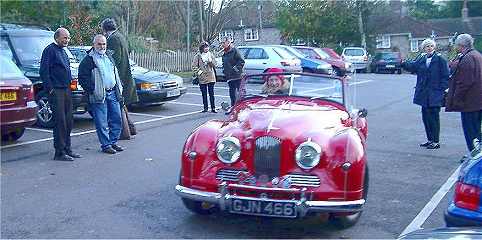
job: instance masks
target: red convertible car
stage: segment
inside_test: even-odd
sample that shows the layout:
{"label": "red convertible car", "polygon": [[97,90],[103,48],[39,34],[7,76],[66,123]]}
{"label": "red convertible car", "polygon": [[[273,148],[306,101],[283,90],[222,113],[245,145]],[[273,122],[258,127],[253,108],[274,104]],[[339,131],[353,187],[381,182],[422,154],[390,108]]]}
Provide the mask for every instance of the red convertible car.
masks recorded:
{"label": "red convertible car", "polygon": [[[175,190],[187,208],[197,214],[210,214],[220,210],[238,214],[273,217],[294,218],[324,214],[338,227],[350,227],[358,221],[367,197],[368,185],[368,168],[366,156],[366,143],[367,131],[366,110],[353,109],[350,102],[346,80],[338,77],[304,73],[268,73],[244,77],[239,100],[226,120],[211,120],[195,129],[187,139],[183,149],[180,181]],[[249,84],[251,78],[264,79],[264,85]]]}

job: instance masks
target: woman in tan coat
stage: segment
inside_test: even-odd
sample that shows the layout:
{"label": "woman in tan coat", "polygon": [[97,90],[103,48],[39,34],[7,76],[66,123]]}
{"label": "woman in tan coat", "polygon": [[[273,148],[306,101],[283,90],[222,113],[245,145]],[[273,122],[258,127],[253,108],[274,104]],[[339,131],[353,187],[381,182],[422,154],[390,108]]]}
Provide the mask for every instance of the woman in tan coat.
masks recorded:
{"label": "woman in tan coat", "polygon": [[207,112],[208,110],[207,93],[209,93],[210,102],[211,106],[211,112],[216,113],[215,106],[214,91],[214,87],[216,80],[214,69],[215,65],[215,58],[213,54],[209,50],[209,44],[206,42],[202,42],[199,48],[199,53],[195,57],[192,64],[192,68],[195,74],[199,80],[199,84],[202,95],[204,108],[203,112]]}

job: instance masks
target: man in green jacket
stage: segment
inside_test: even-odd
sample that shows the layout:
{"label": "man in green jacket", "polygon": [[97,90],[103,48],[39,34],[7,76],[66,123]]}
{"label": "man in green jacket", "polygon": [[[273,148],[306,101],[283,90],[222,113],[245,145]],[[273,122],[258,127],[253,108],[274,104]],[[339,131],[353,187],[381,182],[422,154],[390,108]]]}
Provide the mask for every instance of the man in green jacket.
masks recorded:
{"label": "man in green jacket", "polygon": [[110,18],[106,18],[101,22],[101,26],[104,33],[107,39],[107,45],[108,51],[112,51],[112,56],[114,60],[119,73],[120,78],[122,82],[123,88],[123,93],[124,105],[123,110],[125,110],[126,116],[128,123],[129,127],[125,129],[127,124],[123,124],[123,130],[120,139],[130,139],[130,135],[136,135],[134,124],[129,120],[125,106],[139,101],[134,80],[133,80],[129,61],[129,57],[128,44],[126,38],[118,30],[116,22]]}

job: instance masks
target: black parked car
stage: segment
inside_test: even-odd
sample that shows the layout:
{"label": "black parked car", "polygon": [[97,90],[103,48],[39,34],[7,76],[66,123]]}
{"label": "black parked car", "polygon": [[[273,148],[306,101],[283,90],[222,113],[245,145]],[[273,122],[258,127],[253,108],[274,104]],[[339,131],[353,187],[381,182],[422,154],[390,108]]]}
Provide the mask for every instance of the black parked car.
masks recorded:
{"label": "black parked car", "polygon": [[[39,74],[41,55],[46,46],[54,41],[54,32],[42,27],[0,23],[0,54],[13,60],[26,77],[30,79],[33,85],[35,100],[38,106],[37,119],[37,125],[49,128],[53,127],[53,117],[51,107],[48,101],[47,91],[43,91],[43,82]],[[71,70],[73,79],[71,86],[73,102],[73,114],[84,114],[87,110],[87,100],[82,89],[78,83],[77,78],[78,73],[77,69],[79,64],[76,59],[68,49],[65,50],[70,59]]]}
{"label": "black parked car", "polygon": [[403,73],[402,72],[401,65],[401,58],[400,53],[396,52],[378,52],[380,53],[376,53],[370,65],[371,72],[373,73],[388,72],[392,73],[392,74],[396,72],[399,74]]}
{"label": "black parked car", "polygon": [[[130,60],[131,71],[136,85],[139,102],[132,104],[137,106],[156,105],[160,105],[167,101],[175,100],[187,92],[187,87],[184,87],[182,78],[176,75],[168,73],[148,70],[148,69],[138,66],[134,61]],[[73,46],[69,48],[76,57],[79,62],[87,55],[87,51],[92,47],[88,46]]]}

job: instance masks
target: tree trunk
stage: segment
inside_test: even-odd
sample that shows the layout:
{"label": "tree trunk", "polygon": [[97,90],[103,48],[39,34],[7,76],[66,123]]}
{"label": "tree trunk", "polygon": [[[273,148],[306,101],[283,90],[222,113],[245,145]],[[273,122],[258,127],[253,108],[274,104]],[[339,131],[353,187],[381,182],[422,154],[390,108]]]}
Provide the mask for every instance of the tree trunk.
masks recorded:
{"label": "tree trunk", "polygon": [[367,48],[366,41],[366,36],[363,25],[362,11],[361,4],[362,3],[358,2],[358,24],[359,30],[361,37],[361,43],[362,47],[366,49]]}

